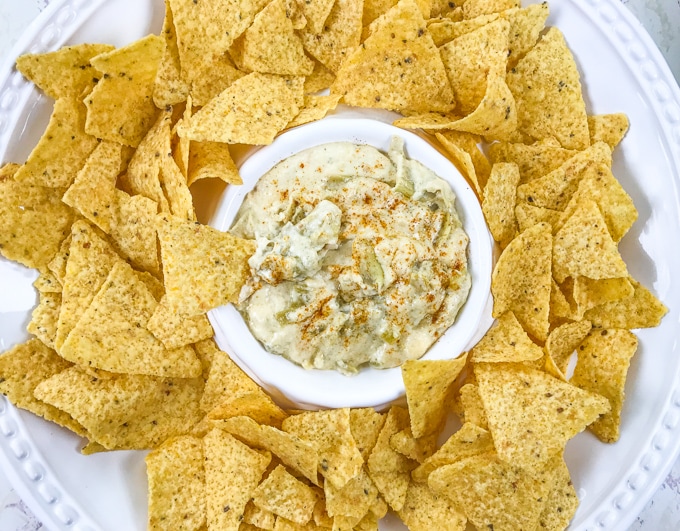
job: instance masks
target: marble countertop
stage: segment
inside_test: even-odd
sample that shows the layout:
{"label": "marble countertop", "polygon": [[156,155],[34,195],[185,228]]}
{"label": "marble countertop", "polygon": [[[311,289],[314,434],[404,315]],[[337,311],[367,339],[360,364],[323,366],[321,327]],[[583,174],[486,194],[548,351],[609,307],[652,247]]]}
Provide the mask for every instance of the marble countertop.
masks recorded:
{"label": "marble countertop", "polygon": [[[666,59],[676,79],[680,81],[680,0],[620,0],[637,17],[649,33]],[[652,497],[628,531],[676,531],[680,529],[680,458],[672,468],[668,476]],[[23,31],[40,12],[46,8],[51,0],[0,0],[0,61],[8,53]],[[14,491],[4,475],[0,474],[0,531],[35,531],[46,528],[31,512],[29,508]]]}

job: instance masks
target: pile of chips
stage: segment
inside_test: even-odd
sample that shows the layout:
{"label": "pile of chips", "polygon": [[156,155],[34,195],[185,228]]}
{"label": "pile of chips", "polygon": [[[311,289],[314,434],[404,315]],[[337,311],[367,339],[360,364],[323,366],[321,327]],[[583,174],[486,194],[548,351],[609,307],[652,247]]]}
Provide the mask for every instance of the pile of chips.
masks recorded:
{"label": "pile of chips", "polygon": [[[413,530],[509,529],[564,529],[579,505],[562,455],[568,439],[588,428],[605,443],[618,440],[626,375],[638,341],[630,329],[657,326],[667,309],[629,274],[617,246],[638,216],[631,199],[612,173],[612,152],[629,127],[624,114],[588,116],[576,64],[558,28],[546,28],[547,3],[521,8],[517,0],[239,0],[167,0],[163,30],[122,48],[90,43],[18,58],[17,68],[56,102],[47,130],[24,164],[7,164],[0,169],[0,253],[40,273],[35,285],[41,297],[27,329],[35,337],[0,356],[0,389],[14,404],[70,429],[87,440],[83,453],[125,449],[148,449],[149,529],[372,530],[390,508]],[[215,345],[205,311],[237,300],[255,244],[197,223],[191,187],[203,178],[241,184],[229,145],[268,145],[281,130],[323,117],[339,103],[400,111],[399,127],[424,129],[473,185],[500,253],[492,278],[495,324],[470,352],[452,361],[409,361],[402,366],[408,408],[284,411]],[[462,423],[450,422],[454,411]]]}

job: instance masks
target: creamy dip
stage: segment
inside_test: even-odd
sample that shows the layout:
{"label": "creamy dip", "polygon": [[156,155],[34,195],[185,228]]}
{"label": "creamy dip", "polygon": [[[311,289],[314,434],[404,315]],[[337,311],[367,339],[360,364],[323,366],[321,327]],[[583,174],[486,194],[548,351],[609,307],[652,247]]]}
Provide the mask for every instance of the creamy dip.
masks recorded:
{"label": "creamy dip", "polygon": [[449,184],[417,161],[405,158],[402,138],[393,137],[387,156],[374,147],[342,142],[313,147],[285,159],[265,174],[244,200],[231,231],[234,235],[257,240],[257,250],[249,261],[251,276],[241,291],[238,307],[253,334],[269,352],[279,354],[305,368],[332,369],[349,375],[368,365],[380,368],[396,367],[409,359],[419,359],[454,321],[470,290],[466,251],[468,239],[455,208],[455,196]]}

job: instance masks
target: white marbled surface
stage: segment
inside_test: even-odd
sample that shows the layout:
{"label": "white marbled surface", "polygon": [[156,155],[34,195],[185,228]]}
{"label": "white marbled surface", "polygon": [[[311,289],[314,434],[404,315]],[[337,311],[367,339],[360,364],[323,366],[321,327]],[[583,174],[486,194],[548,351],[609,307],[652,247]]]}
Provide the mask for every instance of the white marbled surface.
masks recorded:
{"label": "white marbled surface", "polygon": [[[667,61],[676,79],[680,81],[680,0],[620,0],[638,18],[654,40]],[[628,531],[680,531],[680,460],[675,464],[667,477]],[[0,0],[0,62],[10,50],[26,27],[31,23],[48,4],[50,0]],[[3,474],[0,474],[0,531],[36,531],[45,528],[15,492]]]}

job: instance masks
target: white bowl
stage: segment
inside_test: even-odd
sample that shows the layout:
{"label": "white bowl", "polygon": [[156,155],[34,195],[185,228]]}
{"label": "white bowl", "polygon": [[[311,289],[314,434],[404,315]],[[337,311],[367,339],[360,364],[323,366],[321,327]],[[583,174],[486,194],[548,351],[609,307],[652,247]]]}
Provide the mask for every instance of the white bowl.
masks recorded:
{"label": "white bowl", "polygon": [[[254,188],[259,178],[280,161],[304,149],[332,142],[343,141],[371,145],[386,153],[392,135],[403,137],[407,157],[420,161],[449,183],[457,197],[456,206],[470,240],[468,251],[468,265],[472,281],[470,293],[455,322],[428,351],[422,359],[444,359],[458,357],[489,327],[489,319],[480,325],[489,298],[492,263],[492,242],[477,198],[471,187],[449,160],[423,138],[384,122],[395,117],[390,113],[378,113],[379,120],[361,117],[351,112],[341,112],[322,120],[298,127],[282,134],[270,145],[253,152],[240,166],[243,186],[229,186],[220,200],[210,225],[225,232],[230,228],[246,194]],[[208,315],[215,332],[215,339],[220,348],[230,354],[239,366],[280,402],[302,408],[385,406],[403,397],[404,388],[399,368],[386,369],[366,368],[351,377],[334,371],[304,369],[282,357],[267,352],[251,333],[239,312],[231,304],[211,310]]]}

